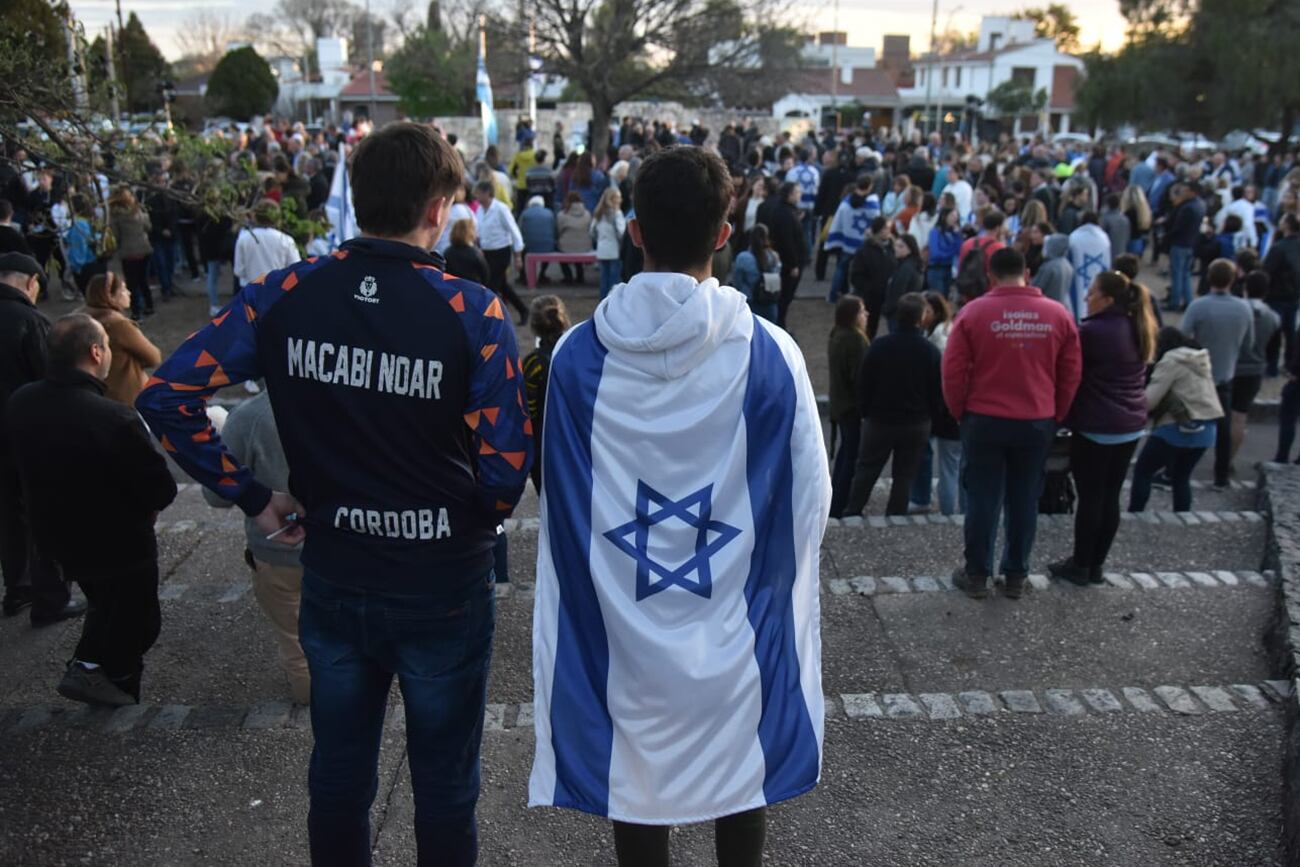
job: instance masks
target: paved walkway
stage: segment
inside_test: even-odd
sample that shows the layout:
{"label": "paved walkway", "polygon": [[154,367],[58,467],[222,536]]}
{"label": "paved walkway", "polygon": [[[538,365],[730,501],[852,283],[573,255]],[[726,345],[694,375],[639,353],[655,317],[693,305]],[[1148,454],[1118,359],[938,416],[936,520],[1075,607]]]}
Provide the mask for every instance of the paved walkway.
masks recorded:
{"label": "paved walkway", "polygon": [[[945,583],[961,549],[961,527],[953,520],[863,521],[832,525],[824,542],[822,582],[824,685],[829,700],[823,782],[813,794],[773,809],[767,863],[774,865],[1266,865],[1278,863],[1283,725],[1276,683],[1260,640],[1273,608],[1275,576],[1260,572],[1267,526],[1250,483],[1221,492],[1198,487],[1195,517],[1133,517],[1122,524],[1105,587],[1083,589],[1035,580],[1025,599],[971,601]],[[292,865],[305,863],[306,764],[312,740],[306,715],[288,705],[269,630],[249,591],[239,516],[208,508],[192,485],[161,518],[163,635],[148,659],[144,705],[115,712],[87,711],[52,692],[79,630],[76,624],[32,631],[21,618],[0,622],[0,865]],[[524,808],[532,750],[531,617],[536,497],[527,496],[511,532],[512,582],[500,588],[484,756],[481,865],[517,867],[612,864],[612,842],[605,822],[563,811]],[[413,865],[412,801],[404,754],[401,703],[395,692],[387,727],[374,822],[377,865]],[[822,358],[830,308],[813,300],[796,303],[795,330],[811,361]],[[695,827],[674,832],[678,865],[712,864],[710,829]],[[1069,549],[1070,521],[1044,519],[1033,559],[1037,570]],[[1272,430],[1261,426],[1242,461],[1243,470],[1271,447]],[[181,330],[186,300],[157,328]],[[590,292],[571,304],[580,315],[595,302]]]}

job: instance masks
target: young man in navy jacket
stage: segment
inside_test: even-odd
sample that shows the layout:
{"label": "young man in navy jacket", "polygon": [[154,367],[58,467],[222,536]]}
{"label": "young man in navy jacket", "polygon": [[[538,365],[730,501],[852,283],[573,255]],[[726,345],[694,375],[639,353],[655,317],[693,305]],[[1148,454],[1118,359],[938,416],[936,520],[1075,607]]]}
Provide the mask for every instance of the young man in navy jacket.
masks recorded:
{"label": "young man in navy jacket", "polygon": [[[526,414],[514,331],[497,297],[478,284],[445,275],[441,258],[429,252],[444,230],[463,168],[453,147],[428,126],[395,122],[363,139],[352,156],[355,213],[363,234],[327,257],[309,259],[253,281],[208,325],[184,343],[151,380],[136,404],[165,448],[188,473],[253,516],[262,531],[290,544],[304,541],[300,635],[312,680],[311,711],[315,743],[310,770],[309,838],[314,865],[369,865],[369,810],[377,789],[377,760],[391,680],[397,676],[404,698],[420,862],[470,866],[476,860],[480,744],[493,627],[493,553],[496,525],[511,513],[523,490],[532,457],[532,430]],[[289,492],[270,492],[233,458],[205,419],[205,402],[222,385],[264,377],[289,466]]]}

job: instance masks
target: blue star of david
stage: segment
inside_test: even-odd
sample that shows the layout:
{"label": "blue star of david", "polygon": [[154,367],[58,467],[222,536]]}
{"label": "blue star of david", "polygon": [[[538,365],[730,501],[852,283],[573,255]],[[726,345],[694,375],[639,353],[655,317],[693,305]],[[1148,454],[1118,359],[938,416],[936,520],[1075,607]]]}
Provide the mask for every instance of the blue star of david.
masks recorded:
{"label": "blue star of david", "polygon": [[[710,598],[712,589],[710,558],[740,534],[739,529],[711,518],[711,484],[676,501],[656,491],[644,482],[638,480],[634,519],[604,533],[605,538],[637,562],[636,601],[641,601],[675,585],[706,599]],[[673,516],[697,530],[694,555],[674,570],[652,560],[648,553],[650,528]],[[697,573],[697,581],[687,578],[692,573]],[[651,583],[651,574],[661,579]],[[698,506],[698,513],[691,512]],[[652,504],[658,509],[652,512]]]}
{"label": "blue star of david", "polygon": [[852,227],[855,232],[860,234],[865,233],[871,223],[871,219],[865,211],[863,212],[855,213],[852,218]]}

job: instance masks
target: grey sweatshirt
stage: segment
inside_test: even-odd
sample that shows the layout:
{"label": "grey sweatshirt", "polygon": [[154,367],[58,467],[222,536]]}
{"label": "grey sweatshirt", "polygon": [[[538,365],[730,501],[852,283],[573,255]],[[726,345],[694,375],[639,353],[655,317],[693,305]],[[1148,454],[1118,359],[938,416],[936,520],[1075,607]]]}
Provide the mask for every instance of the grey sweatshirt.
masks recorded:
{"label": "grey sweatshirt", "polygon": [[[236,459],[248,467],[257,481],[274,491],[287,491],[289,472],[268,395],[265,391],[256,397],[245,401],[231,411],[221,431],[221,438]],[[268,542],[251,517],[244,520],[248,547],[256,559],[272,566],[298,566],[302,545],[290,547],[273,540]],[[218,508],[229,508],[234,504],[203,487],[203,494],[209,504]]]}
{"label": "grey sweatshirt", "polygon": [[1046,296],[1068,307],[1069,290],[1074,280],[1074,268],[1066,257],[1069,247],[1069,237],[1063,234],[1052,234],[1045,239],[1043,247],[1044,260],[1034,278],[1034,283]]}

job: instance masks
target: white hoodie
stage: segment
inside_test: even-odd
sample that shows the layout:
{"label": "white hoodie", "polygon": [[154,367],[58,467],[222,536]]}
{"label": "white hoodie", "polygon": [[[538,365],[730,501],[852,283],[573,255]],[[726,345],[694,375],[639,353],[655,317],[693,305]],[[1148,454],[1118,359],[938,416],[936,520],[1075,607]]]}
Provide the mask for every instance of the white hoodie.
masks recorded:
{"label": "white hoodie", "polygon": [[699,283],[684,273],[643,273],[614,288],[590,321],[571,328],[554,351],[546,405],[543,488],[534,629],[536,759],[530,784],[530,804],[571,807],[625,821],[659,825],[701,821],[797,796],[813,787],[819,778],[824,707],[820,675],[818,553],[829,505],[829,477],[816,403],[800,351],[788,335],[752,315],[742,294],[711,279]]}

